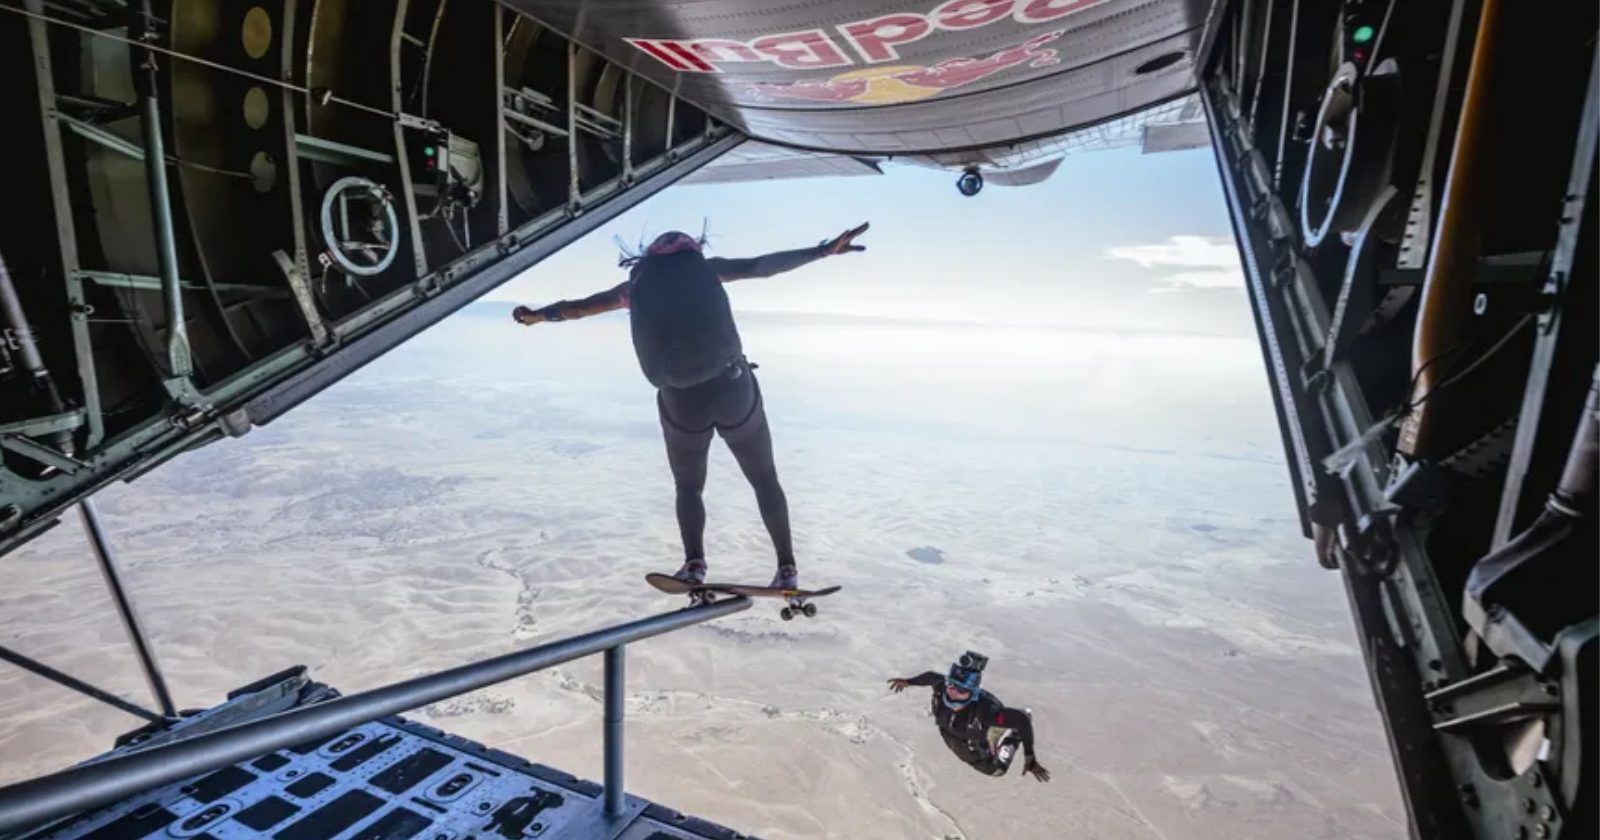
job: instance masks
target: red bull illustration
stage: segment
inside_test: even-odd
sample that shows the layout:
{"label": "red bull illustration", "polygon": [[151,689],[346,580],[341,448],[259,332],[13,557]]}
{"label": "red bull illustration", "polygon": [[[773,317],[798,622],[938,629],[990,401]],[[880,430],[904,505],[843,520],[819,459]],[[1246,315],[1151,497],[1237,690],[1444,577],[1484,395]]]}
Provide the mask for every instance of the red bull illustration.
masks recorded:
{"label": "red bull illustration", "polygon": [[[772,34],[745,40],[726,38],[623,38],[627,43],[673,71],[692,74],[722,74],[724,64],[765,63],[792,70],[810,70],[852,66],[887,64],[901,60],[899,48],[944,33],[961,33],[1009,21],[1027,27],[1060,21],[1068,16],[1103,4],[1107,0],[947,0],[927,12],[895,12],[835,26],[831,30],[818,28]],[[950,69],[956,79],[963,70]],[[969,83],[958,81],[945,87]],[[945,67],[953,63],[948,61],[937,66]]]}
{"label": "red bull illustration", "polygon": [[959,58],[947,60],[931,66],[897,65],[874,67],[849,72],[823,80],[805,80],[789,83],[749,83],[738,86],[753,99],[766,102],[788,99],[834,104],[889,105],[923,100],[1024,64],[1032,68],[1048,67],[1060,63],[1056,50],[1044,46],[1062,37],[1066,30],[1057,30],[1037,36],[1021,44],[1003,49],[983,58]]}
{"label": "red bull illustration", "polygon": [[[992,138],[1032,138],[1104,121],[1181,95],[1193,87],[1190,55],[1202,29],[1205,1],[1193,0],[813,0],[778,3],[713,0],[673,3],[662,0],[606,0],[606,14],[594,14],[591,0],[499,0],[510,6],[549,4],[560,13],[543,22],[551,28],[575,27],[582,41],[684,101],[706,103],[709,114],[757,139],[798,149],[844,151],[872,157],[936,151],[949,144],[987,143]],[[892,109],[903,118],[879,119],[873,114]],[[1148,65],[1171,72],[1143,71]]]}

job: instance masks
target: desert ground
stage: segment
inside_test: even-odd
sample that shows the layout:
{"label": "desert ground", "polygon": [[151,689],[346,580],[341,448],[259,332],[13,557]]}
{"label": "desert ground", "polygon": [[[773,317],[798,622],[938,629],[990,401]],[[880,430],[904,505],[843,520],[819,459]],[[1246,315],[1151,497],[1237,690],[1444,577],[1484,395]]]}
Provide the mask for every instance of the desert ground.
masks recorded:
{"label": "desert ground", "polygon": [[[813,620],[780,621],[775,603],[628,648],[627,769],[630,791],[766,838],[1402,838],[1406,832],[1394,774],[1337,575],[1319,569],[1299,529],[1257,349],[1251,340],[1217,336],[754,315],[741,322],[766,395],[806,584],[842,584]],[[191,454],[98,498],[159,658],[182,706],[209,707],[231,689],[296,663],[346,693],[682,605],[643,584],[644,573],[674,569],[681,557],[652,395],[631,357],[625,315],[521,330],[499,305],[476,305],[270,426]],[[0,635],[6,645],[144,703],[147,694],[75,520],[0,560]],[[411,713],[434,725],[593,779],[601,776],[599,662],[594,658]],[[1050,782],[977,776],[946,751],[931,722],[927,689],[890,694],[885,680],[943,668],[967,648],[992,658],[984,686],[1011,705],[1031,708]],[[137,720],[9,667],[0,668],[0,783],[63,767],[103,751]],[[707,496],[711,576],[765,582],[772,556],[748,488],[718,444]]]}

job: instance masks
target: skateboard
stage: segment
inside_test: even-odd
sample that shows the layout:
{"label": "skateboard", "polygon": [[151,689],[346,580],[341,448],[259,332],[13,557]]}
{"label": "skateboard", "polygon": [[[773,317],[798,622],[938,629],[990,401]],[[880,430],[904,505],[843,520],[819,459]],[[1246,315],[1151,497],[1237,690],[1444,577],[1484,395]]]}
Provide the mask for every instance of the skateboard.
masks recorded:
{"label": "skateboard", "polygon": [[809,618],[816,615],[817,607],[808,600],[838,592],[842,588],[836,585],[817,590],[776,588],[756,585],[717,583],[690,584],[666,574],[651,573],[646,575],[647,582],[660,591],[670,594],[688,594],[692,604],[713,602],[719,594],[760,598],[783,598],[787,605],[780,610],[780,616],[787,621],[800,614]]}

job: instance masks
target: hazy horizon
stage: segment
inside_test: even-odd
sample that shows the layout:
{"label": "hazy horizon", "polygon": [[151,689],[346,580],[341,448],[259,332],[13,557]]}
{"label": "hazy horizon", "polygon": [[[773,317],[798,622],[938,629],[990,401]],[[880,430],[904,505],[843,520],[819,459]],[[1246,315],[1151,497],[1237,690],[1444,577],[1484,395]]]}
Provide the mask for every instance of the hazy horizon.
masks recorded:
{"label": "hazy horizon", "polygon": [[[1005,322],[966,318],[883,314],[870,312],[854,313],[802,309],[742,307],[736,313],[739,323],[767,319],[780,322],[826,324],[866,324],[971,328],[995,330],[1032,330],[1135,335],[1174,335],[1210,338],[1242,339],[1232,331],[1215,331],[1189,330],[1156,326],[1113,326],[1050,320]],[[519,304],[511,300],[481,299],[468,304],[456,313],[456,317],[509,318]],[[626,318],[621,314],[608,316],[614,318]]]}
{"label": "hazy horizon", "polygon": [[738,311],[786,311],[1004,323],[1055,323],[1129,326],[1254,335],[1238,261],[1209,149],[1145,156],[1134,148],[1068,156],[1049,182],[1025,188],[990,187],[971,199],[957,194],[952,173],[894,164],[882,176],[766,182],[673,188],[641,204],[489,294],[486,299],[538,305],[560,298],[577,298],[623,281],[616,238],[630,247],[668,229],[710,233],[709,254],[737,257],[810,246],[864,220],[873,226],[860,240],[868,249],[794,274],[729,285]]}

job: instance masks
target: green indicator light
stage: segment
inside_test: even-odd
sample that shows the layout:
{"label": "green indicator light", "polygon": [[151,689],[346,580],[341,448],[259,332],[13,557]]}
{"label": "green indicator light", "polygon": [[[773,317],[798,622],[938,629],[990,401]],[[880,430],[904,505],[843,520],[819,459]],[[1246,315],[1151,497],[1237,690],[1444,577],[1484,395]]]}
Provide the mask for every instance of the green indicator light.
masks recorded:
{"label": "green indicator light", "polygon": [[423,150],[424,156],[432,158],[435,154],[435,148],[432,146],[425,146]]}
{"label": "green indicator light", "polygon": [[1352,37],[1355,44],[1364,44],[1370,42],[1373,38],[1375,34],[1375,30],[1370,25],[1363,25],[1355,29]]}

